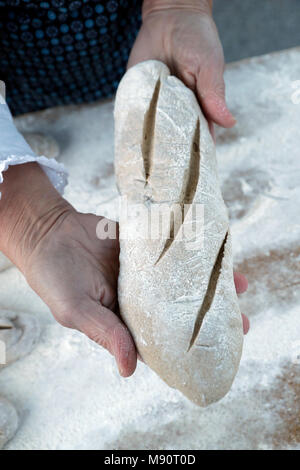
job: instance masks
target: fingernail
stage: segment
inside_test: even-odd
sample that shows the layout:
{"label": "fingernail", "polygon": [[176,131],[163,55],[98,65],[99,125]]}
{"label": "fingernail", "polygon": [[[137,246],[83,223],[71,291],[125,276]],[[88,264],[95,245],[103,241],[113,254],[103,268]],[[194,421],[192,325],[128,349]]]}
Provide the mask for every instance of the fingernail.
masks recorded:
{"label": "fingernail", "polygon": [[222,98],[218,97],[220,98],[216,100],[216,105],[219,111],[219,113],[223,115],[224,116],[226,116],[232,120],[232,125],[234,125],[237,123],[237,119],[236,119],[228,108],[226,101]]}
{"label": "fingernail", "polygon": [[225,106],[224,113],[225,115],[225,112],[230,119],[231,119],[234,125],[237,123],[237,119],[235,117],[229,110],[227,107],[228,106]]}

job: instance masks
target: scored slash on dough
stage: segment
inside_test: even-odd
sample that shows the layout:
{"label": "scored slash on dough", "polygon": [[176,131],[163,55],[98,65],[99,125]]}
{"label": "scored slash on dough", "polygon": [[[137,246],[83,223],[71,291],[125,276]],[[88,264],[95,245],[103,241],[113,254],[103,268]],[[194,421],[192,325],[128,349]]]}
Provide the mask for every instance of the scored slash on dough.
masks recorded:
{"label": "scored slash on dough", "polygon": [[[233,276],[232,255],[228,216],[219,184],[214,143],[194,93],[175,77],[170,75],[169,68],[157,61],[147,61],[129,69],[119,85],[115,105],[115,165],[117,182],[121,195],[126,197],[129,217],[120,216],[120,271],[118,283],[118,296],[121,316],[131,333],[141,357],[168,385],[179,390],[197,405],[205,406],[222,398],[229,390],[238,369],[243,343],[242,321]],[[168,216],[166,228],[161,229],[160,221],[158,237],[128,237],[126,233],[138,233],[145,221],[160,204],[166,207]],[[179,229],[185,231],[192,224],[203,227],[203,241],[191,249],[186,240],[179,236]],[[143,210],[136,212],[136,204],[143,204]],[[197,205],[201,205],[205,211],[193,210]],[[190,205],[187,213],[185,205]]]}
{"label": "scored slash on dough", "polygon": [[0,340],[4,342],[6,346],[6,364],[0,366],[0,370],[10,364],[30,353],[36,344],[40,336],[40,325],[38,319],[34,316],[30,314],[17,313],[0,309]]}
{"label": "scored slash on dough", "polygon": [[197,188],[200,175],[200,122],[198,118],[193,139],[191,148],[189,166],[184,175],[183,185],[178,203],[181,205],[181,213],[178,215],[180,219],[179,221],[176,220],[177,212],[171,211],[170,218],[170,229],[169,236],[159,257],[155,264],[158,264],[167,252],[172,244],[178,233],[182,224],[184,223],[185,213],[185,206],[193,203],[194,198]]}
{"label": "scored slash on dough", "polygon": [[157,105],[161,83],[159,78],[156,84],[152,97],[149,108],[145,115],[144,120],[143,137],[142,148],[142,152],[144,164],[145,176],[145,186],[147,185],[151,170],[151,166],[153,157],[154,141],[154,135]]}
{"label": "scored slash on dough", "polygon": [[225,247],[228,236],[228,231],[221,246],[211,273],[205,296],[203,302],[199,311],[196,319],[193,333],[188,350],[188,353],[194,344],[198,336],[205,316],[211,307],[215,294],[217,285],[222,267],[222,263],[224,256]]}

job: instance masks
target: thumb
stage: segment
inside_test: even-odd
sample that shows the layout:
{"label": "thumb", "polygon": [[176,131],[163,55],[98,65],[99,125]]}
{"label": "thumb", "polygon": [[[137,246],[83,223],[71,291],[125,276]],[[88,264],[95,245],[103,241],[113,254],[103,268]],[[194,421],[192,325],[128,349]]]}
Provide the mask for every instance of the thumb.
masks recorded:
{"label": "thumb", "polygon": [[215,66],[210,66],[201,68],[196,79],[196,88],[199,101],[204,112],[208,120],[213,122],[223,127],[228,128],[232,127],[236,124],[236,120],[228,109],[225,98],[225,85],[223,75],[223,67],[213,65]]}
{"label": "thumb", "polygon": [[135,370],[137,361],[137,355],[135,345],[132,337],[127,327],[122,322],[120,318],[113,312],[92,299],[91,299],[85,303],[85,305],[80,307],[80,311],[72,315],[72,326],[76,329],[83,333],[96,343],[105,348],[115,357],[120,374],[124,377],[132,375]]}

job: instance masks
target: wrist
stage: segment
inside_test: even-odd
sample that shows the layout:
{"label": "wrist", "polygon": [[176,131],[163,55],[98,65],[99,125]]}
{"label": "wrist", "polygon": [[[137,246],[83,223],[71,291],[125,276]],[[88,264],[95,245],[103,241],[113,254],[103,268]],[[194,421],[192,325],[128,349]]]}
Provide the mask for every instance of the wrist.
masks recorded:
{"label": "wrist", "polygon": [[207,14],[212,15],[212,8],[213,0],[144,0],[142,9],[143,21],[149,14],[165,10],[172,10],[176,9],[193,11]]}
{"label": "wrist", "polygon": [[0,249],[23,272],[26,260],[39,242],[61,216],[73,208],[63,199],[50,182],[48,178],[37,163],[27,163],[27,164],[11,166],[4,174],[4,180],[0,187],[2,195],[0,202],[0,218],[1,222],[0,231]]}

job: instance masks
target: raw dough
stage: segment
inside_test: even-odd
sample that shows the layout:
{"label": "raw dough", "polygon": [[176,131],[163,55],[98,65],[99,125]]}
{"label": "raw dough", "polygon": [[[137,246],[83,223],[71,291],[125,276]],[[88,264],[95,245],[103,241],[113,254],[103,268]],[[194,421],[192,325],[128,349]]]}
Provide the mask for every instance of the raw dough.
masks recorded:
{"label": "raw dough", "polygon": [[[40,337],[40,326],[36,317],[32,315],[23,313],[22,314],[4,310],[0,310],[0,341],[4,341],[6,348],[6,362],[5,366],[13,362],[30,353]],[[4,365],[0,365],[0,369],[4,367]]]}
{"label": "raw dough", "polygon": [[[127,196],[129,205],[127,220],[121,210],[120,219],[120,262],[119,297],[120,313],[133,335],[139,352],[144,361],[169,385],[176,388],[198,405],[205,406],[222,398],[229,390],[236,374],[240,360],[243,342],[242,321],[233,279],[231,244],[227,211],[220,191],[214,145],[205,119],[194,95],[181,81],[171,75],[166,65],[156,61],[149,61],[140,64],[129,70],[121,82],[117,93],[115,109],[115,163],[118,186],[122,196]],[[126,231],[138,231],[145,222],[144,213],[140,214],[134,209],[138,202],[145,212],[161,203],[170,207],[176,202],[182,209],[185,204],[202,204],[204,208],[204,246],[193,250],[189,249],[185,240],[179,240],[180,228],[176,227],[177,215],[165,227],[160,228],[159,239],[126,239]],[[189,212],[183,218],[183,229],[197,217]]]}

